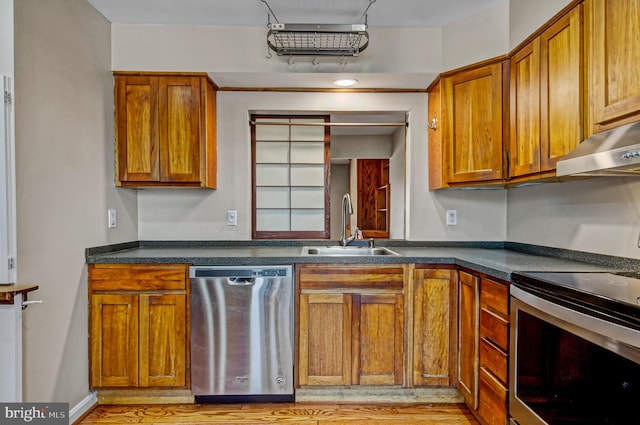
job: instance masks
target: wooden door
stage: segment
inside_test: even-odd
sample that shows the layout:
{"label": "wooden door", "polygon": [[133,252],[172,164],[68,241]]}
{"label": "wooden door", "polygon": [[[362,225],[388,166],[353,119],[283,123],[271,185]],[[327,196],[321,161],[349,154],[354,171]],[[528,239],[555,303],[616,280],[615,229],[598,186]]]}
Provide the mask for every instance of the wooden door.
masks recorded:
{"label": "wooden door", "polygon": [[200,100],[200,77],[175,76],[177,77],[159,77],[158,89],[159,93],[159,126],[160,148],[160,180],[164,182],[197,182],[201,181],[200,174],[201,151],[200,114],[201,109]]}
{"label": "wooden door", "polygon": [[186,295],[182,294],[139,295],[139,308],[140,320],[139,331],[140,335],[139,348],[139,386],[143,387],[156,386],[165,386],[184,387],[186,383]]}
{"label": "wooden door", "polygon": [[587,31],[589,47],[589,68],[591,75],[590,85],[592,89],[590,105],[592,109],[593,132],[598,132],[625,123],[640,120],[640,73],[638,69],[640,56],[640,0],[590,0],[586,3],[588,8],[587,21]]}
{"label": "wooden door", "polygon": [[446,149],[448,183],[461,183],[503,179],[503,120],[502,116],[503,104],[503,86],[502,63],[498,62],[456,74],[445,78],[443,88],[444,110],[443,136]]}
{"label": "wooden door", "polygon": [[513,55],[511,59],[510,74],[510,173],[511,177],[529,174],[540,171],[540,39],[536,38]]}
{"label": "wooden door", "polygon": [[458,294],[459,298],[458,317],[458,350],[459,354],[458,365],[458,389],[462,394],[468,407],[474,410],[478,408],[478,366],[479,356],[478,352],[479,338],[478,332],[479,318],[479,302],[478,298],[479,284],[478,277],[462,271],[458,271]]}
{"label": "wooden door", "polygon": [[362,232],[364,238],[389,238],[390,210],[389,159],[357,159],[357,217],[357,226]]}
{"label": "wooden door", "polygon": [[298,373],[299,385],[347,385],[351,383],[352,298],[350,294],[332,293],[301,293],[299,303],[299,360]]}
{"label": "wooden door", "polygon": [[150,182],[159,181],[159,150],[157,105],[158,101],[158,78],[149,76],[115,76],[115,105],[116,141],[117,183],[139,181]]}
{"label": "wooden door", "polygon": [[413,381],[415,386],[432,386],[445,387],[454,385],[455,379],[456,339],[455,335],[456,325],[456,288],[455,271],[451,269],[415,269],[414,274],[414,352]]}
{"label": "wooden door", "polygon": [[353,369],[352,385],[401,385],[403,381],[404,314],[402,294],[353,294],[353,324],[352,337],[354,345],[352,351]]}
{"label": "wooden door", "polygon": [[91,359],[91,387],[138,387],[138,296],[131,294],[94,294],[91,298],[91,331],[90,335]]}
{"label": "wooden door", "polygon": [[540,80],[541,87],[540,102],[540,171],[555,170],[557,161],[576,147],[583,139],[583,73],[582,64],[583,60],[582,5],[578,5],[540,35],[540,53],[541,57]]}

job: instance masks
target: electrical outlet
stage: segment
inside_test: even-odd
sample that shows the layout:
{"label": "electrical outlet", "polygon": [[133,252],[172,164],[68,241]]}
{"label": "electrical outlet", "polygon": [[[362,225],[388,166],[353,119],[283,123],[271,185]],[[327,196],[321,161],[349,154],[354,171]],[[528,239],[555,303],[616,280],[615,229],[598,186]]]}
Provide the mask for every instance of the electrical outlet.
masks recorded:
{"label": "electrical outlet", "polygon": [[117,227],[117,211],[114,209],[108,209],[108,228],[113,228]]}
{"label": "electrical outlet", "polygon": [[457,225],[457,210],[447,210],[446,213],[446,224],[451,226],[452,225]]}
{"label": "electrical outlet", "polygon": [[228,210],[227,215],[227,225],[230,226],[237,226],[237,211],[235,210]]}

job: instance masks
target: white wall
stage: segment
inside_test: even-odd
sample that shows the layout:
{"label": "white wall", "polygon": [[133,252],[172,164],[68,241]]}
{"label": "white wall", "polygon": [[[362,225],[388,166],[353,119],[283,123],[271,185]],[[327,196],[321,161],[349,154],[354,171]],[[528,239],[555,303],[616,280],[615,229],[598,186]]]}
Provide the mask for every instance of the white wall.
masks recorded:
{"label": "white wall", "polygon": [[570,3],[570,0],[546,0],[542,1],[520,0],[510,0],[511,5],[509,15],[509,50],[516,47],[546,22]]}
{"label": "white wall", "polygon": [[0,74],[13,77],[14,71],[14,58],[13,31],[14,27],[13,22],[13,0],[0,0]]}
{"label": "white wall", "polygon": [[230,72],[260,73],[265,72],[333,72],[402,73],[437,73],[441,71],[441,30],[437,28],[370,28],[371,44],[357,60],[349,60],[346,69],[336,60],[328,62],[322,60],[318,67],[311,66],[311,60],[296,60],[293,66],[288,64],[288,59],[274,56],[267,60],[266,27],[240,27],[113,24],[112,29],[112,64],[114,70],[200,71],[221,73]]}
{"label": "white wall", "polygon": [[[640,258],[638,239],[640,232],[640,180],[628,178],[598,177],[590,179],[510,189],[508,195],[507,239],[516,242],[545,245],[582,251],[635,258]],[[511,46],[514,47],[568,4],[569,0],[547,0],[543,2],[531,2],[527,0],[511,0],[510,27]]]}
{"label": "white wall", "polygon": [[[509,52],[509,0],[504,0],[501,4],[463,20],[446,25],[443,29],[443,46],[442,50],[443,58],[443,71],[457,68],[505,54]],[[538,1],[534,2],[527,0],[531,3],[539,3]]]}
{"label": "white wall", "polygon": [[[219,188],[212,192],[193,190],[144,190],[139,193],[139,239],[227,239],[246,240],[251,238],[250,219],[250,151],[248,117],[249,111],[410,111],[410,124],[407,135],[406,238],[416,240],[467,239],[503,239],[506,231],[503,195],[482,196],[460,192],[442,197],[427,191],[427,136],[423,118],[427,115],[427,95],[421,93],[405,94],[231,92],[218,92],[218,164]],[[119,24],[112,27],[112,69],[157,71],[170,70],[220,72],[298,72],[279,59],[265,59],[264,28],[230,28]],[[358,70],[364,72],[441,72],[441,29],[403,29],[380,29],[376,41],[363,55]],[[454,229],[443,226],[443,202],[448,205],[460,203],[461,212],[469,208],[483,225],[476,227],[471,220],[463,221]],[[238,227],[226,226],[226,213],[228,209],[238,210]]]}
{"label": "white wall", "polygon": [[640,258],[640,249],[638,245],[640,233],[640,180],[632,178],[599,177],[586,180],[566,182],[510,189],[508,197],[508,237],[510,241],[551,246],[576,250],[634,258]]}
{"label": "white wall", "polygon": [[392,239],[405,239],[405,216],[409,203],[405,200],[406,188],[406,184],[405,180],[406,172],[406,128],[398,128],[392,135],[391,154],[389,165],[389,178],[391,186],[390,201],[391,205],[390,216],[390,232],[389,237]]}
{"label": "white wall", "polygon": [[332,162],[331,167],[330,203],[330,217],[332,218],[330,224],[330,239],[337,240],[341,237],[342,228],[341,217],[341,201],[345,193],[349,192],[350,187],[350,168],[348,163],[342,164],[333,164]]}
{"label": "white wall", "polygon": [[[115,189],[113,173],[113,85],[110,69],[110,24],[84,0],[20,0],[15,2],[15,66],[18,274],[21,281],[40,285],[33,297],[45,301],[42,305],[30,306],[24,318],[24,401],[67,401],[73,407],[88,395],[88,321],[87,274],[84,256],[84,248],[137,239],[137,196],[135,191]],[[107,208],[117,208],[119,221],[116,229],[107,230]]]}
{"label": "white wall", "polygon": [[15,116],[13,103],[4,103],[4,90],[9,91],[13,96],[14,64],[14,45],[13,0],[1,0],[0,5],[0,101],[0,152],[0,283],[15,283],[17,279],[15,268],[9,268],[9,258],[16,257],[15,188]]}
{"label": "white wall", "polygon": [[368,159],[391,158],[391,146],[392,142],[391,135],[331,135],[331,159],[350,159],[355,158]]}

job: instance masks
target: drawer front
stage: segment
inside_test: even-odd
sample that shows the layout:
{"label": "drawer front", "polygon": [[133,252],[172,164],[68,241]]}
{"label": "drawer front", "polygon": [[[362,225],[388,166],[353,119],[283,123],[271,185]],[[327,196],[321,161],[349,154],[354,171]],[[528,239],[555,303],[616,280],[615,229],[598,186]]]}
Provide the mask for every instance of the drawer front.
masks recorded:
{"label": "drawer front", "polygon": [[509,316],[509,290],[507,285],[496,282],[487,278],[483,278],[481,282],[481,307],[485,308],[504,317],[507,320]]}
{"label": "drawer front", "polygon": [[479,387],[478,414],[484,419],[484,423],[488,425],[505,425],[507,422],[507,389],[494,377],[481,367],[479,377]]}
{"label": "drawer front", "polygon": [[508,342],[509,322],[496,314],[488,310],[483,308],[480,313],[480,337],[485,338],[491,341],[504,351],[508,352]]}
{"label": "drawer front", "polygon": [[96,264],[89,267],[89,279],[92,291],[136,290],[186,290],[188,278],[188,265],[137,265],[125,264],[119,265]]}
{"label": "drawer front", "polygon": [[507,374],[508,366],[506,353],[500,349],[491,342],[484,338],[480,342],[480,366],[488,370],[500,380],[502,384],[507,384]]}
{"label": "drawer front", "polygon": [[404,287],[404,268],[401,266],[367,266],[353,265],[349,267],[342,265],[315,265],[308,267],[303,266],[297,267],[298,275],[297,281],[300,288],[306,290],[321,289],[356,290],[371,289],[401,292]]}

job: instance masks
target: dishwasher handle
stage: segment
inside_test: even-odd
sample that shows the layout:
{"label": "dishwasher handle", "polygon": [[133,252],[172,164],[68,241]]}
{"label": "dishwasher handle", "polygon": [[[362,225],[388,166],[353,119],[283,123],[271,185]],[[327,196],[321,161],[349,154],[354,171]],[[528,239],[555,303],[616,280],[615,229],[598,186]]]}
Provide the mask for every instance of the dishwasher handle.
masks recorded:
{"label": "dishwasher handle", "polygon": [[223,278],[239,279],[248,278],[288,278],[292,276],[292,266],[260,266],[243,268],[235,266],[231,267],[221,266],[191,266],[189,274],[190,278],[214,278],[218,277]]}
{"label": "dishwasher handle", "polygon": [[226,282],[228,285],[233,286],[251,286],[255,284],[255,278],[247,277],[227,277]]}

